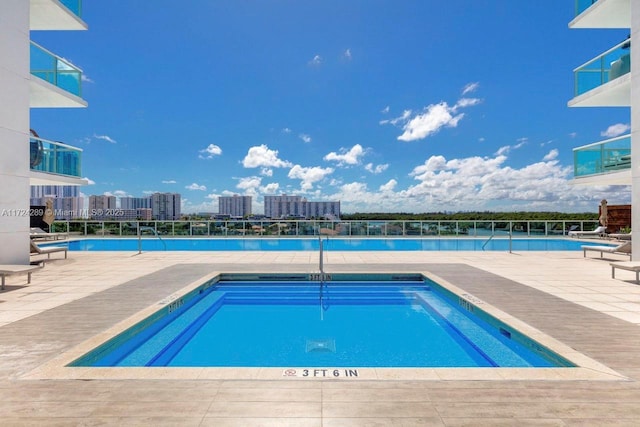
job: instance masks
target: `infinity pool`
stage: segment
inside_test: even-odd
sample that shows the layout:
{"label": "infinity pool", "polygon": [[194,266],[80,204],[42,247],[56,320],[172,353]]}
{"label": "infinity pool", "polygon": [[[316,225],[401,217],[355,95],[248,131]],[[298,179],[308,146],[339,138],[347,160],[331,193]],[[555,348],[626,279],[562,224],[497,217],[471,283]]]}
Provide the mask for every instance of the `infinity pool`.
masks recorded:
{"label": "infinity pool", "polygon": [[271,367],[542,367],[573,366],[570,362],[546,350],[527,337],[490,317],[467,301],[457,300],[439,289],[438,285],[419,275],[393,275],[376,280],[370,275],[364,280],[337,280],[315,283],[313,275],[297,275],[275,281],[273,277],[258,281],[234,280],[206,283],[190,293],[173,301],[166,307],[75,361],[71,366]]}
{"label": "infinity pool", "polygon": [[[324,249],[332,251],[494,251],[508,251],[510,248],[515,251],[579,251],[584,242],[568,239],[524,238],[511,239],[495,238],[490,240],[469,238],[424,238],[420,239],[408,238],[330,238],[323,241]],[[141,240],[141,250],[146,251],[313,251],[319,250],[319,238],[217,238],[213,239],[203,238],[170,238],[164,239],[146,238]],[[102,238],[104,239],[88,239],[71,241],[68,243],[70,251],[138,251],[139,239]]]}

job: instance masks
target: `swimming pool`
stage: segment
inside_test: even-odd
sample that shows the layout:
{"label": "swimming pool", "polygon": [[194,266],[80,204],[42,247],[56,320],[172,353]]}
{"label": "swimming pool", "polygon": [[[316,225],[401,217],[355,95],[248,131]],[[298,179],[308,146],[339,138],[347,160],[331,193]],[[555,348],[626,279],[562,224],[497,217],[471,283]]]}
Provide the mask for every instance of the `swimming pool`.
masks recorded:
{"label": "swimming pool", "polygon": [[173,300],[165,306],[73,362],[70,366],[233,367],[542,367],[574,366],[571,362],[548,350],[511,327],[493,318],[468,300],[458,298],[422,275],[370,275],[341,273],[324,283],[314,281],[319,277],[303,274],[281,275],[222,275]]}
{"label": "swimming pool", "polygon": [[[579,251],[584,242],[572,239],[523,238],[511,239],[496,238],[492,240],[468,238],[395,238],[331,238],[323,240],[324,249],[331,251],[493,251],[508,251],[510,247],[515,251]],[[319,238],[201,238],[170,238],[164,239],[146,238],[141,240],[141,250],[146,251],[313,251],[319,250]],[[138,239],[103,238],[68,241],[69,251],[136,251],[140,248]]]}

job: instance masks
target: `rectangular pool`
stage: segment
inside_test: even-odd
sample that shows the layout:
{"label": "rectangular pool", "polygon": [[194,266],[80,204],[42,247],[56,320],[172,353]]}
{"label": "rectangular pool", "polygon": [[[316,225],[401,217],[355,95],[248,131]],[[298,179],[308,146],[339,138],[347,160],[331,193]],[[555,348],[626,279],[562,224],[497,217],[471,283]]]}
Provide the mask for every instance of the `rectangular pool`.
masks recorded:
{"label": "rectangular pool", "polygon": [[325,366],[344,367],[570,367],[575,365],[482,311],[467,300],[460,299],[422,275],[359,275],[342,273],[320,283],[316,275],[223,275],[172,301],[149,317],[119,334],[73,362],[70,366],[271,367],[321,367]]}
{"label": "rectangular pool", "polygon": [[[510,250],[517,251],[579,251],[585,242],[577,239],[555,238],[516,238],[512,239],[498,238],[491,239],[481,238],[330,238],[322,240],[324,249],[330,251],[506,251]],[[135,238],[109,238],[73,240],[68,242],[69,251],[238,251],[319,251],[319,238],[170,238],[162,239],[154,238],[146,238],[139,240]],[[598,240],[598,244],[609,244]],[[61,245],[57,241],[54,245]]]}

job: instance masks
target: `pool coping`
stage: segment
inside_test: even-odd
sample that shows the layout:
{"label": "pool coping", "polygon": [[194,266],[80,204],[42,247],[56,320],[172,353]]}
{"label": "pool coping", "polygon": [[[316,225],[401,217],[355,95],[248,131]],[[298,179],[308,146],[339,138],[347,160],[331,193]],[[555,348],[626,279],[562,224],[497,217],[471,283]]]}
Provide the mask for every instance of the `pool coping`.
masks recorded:
{"label": "pool coping", "polygon": [[606,381],[629,381],[630,379],[520,320],[502,311],[427,270],[415,272],[433,281],[462,300],[474,306],[552,351],[574,363],[577,367],[530,368],[380,368],[358,367],[354,368],[334,367],[319,368],[299,367],[158,367],[72,367],[68,365],[113,337],[206,283],[224,274],[235,274],[215,271],[203,276],[184,287],[75,346],[55,356],[47,362],[20,376],[24,380],[63,379],[87,380],[98,379],[123,380],[128,379],[221,380],[421,380],[430,381],[483,380]]}

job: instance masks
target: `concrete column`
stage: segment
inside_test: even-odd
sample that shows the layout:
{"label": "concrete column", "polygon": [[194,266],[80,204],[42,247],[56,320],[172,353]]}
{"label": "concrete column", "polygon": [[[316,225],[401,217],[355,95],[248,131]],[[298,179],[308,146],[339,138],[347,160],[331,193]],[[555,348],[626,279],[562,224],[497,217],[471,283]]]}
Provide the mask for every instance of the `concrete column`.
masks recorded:
{"label": "concrete column", "polygon": [[640,1],[630,1],[631,13],[631,130],[632,176],[632,259],[636,261],[640,260]]}
{"label": "concrete column", "polygon": [[29,172],[29,77],[30,73],[29,32],[29,1],[21,0],[1,0],[0,5],[0,264],[29,264],[29,199],[30,195]]}

